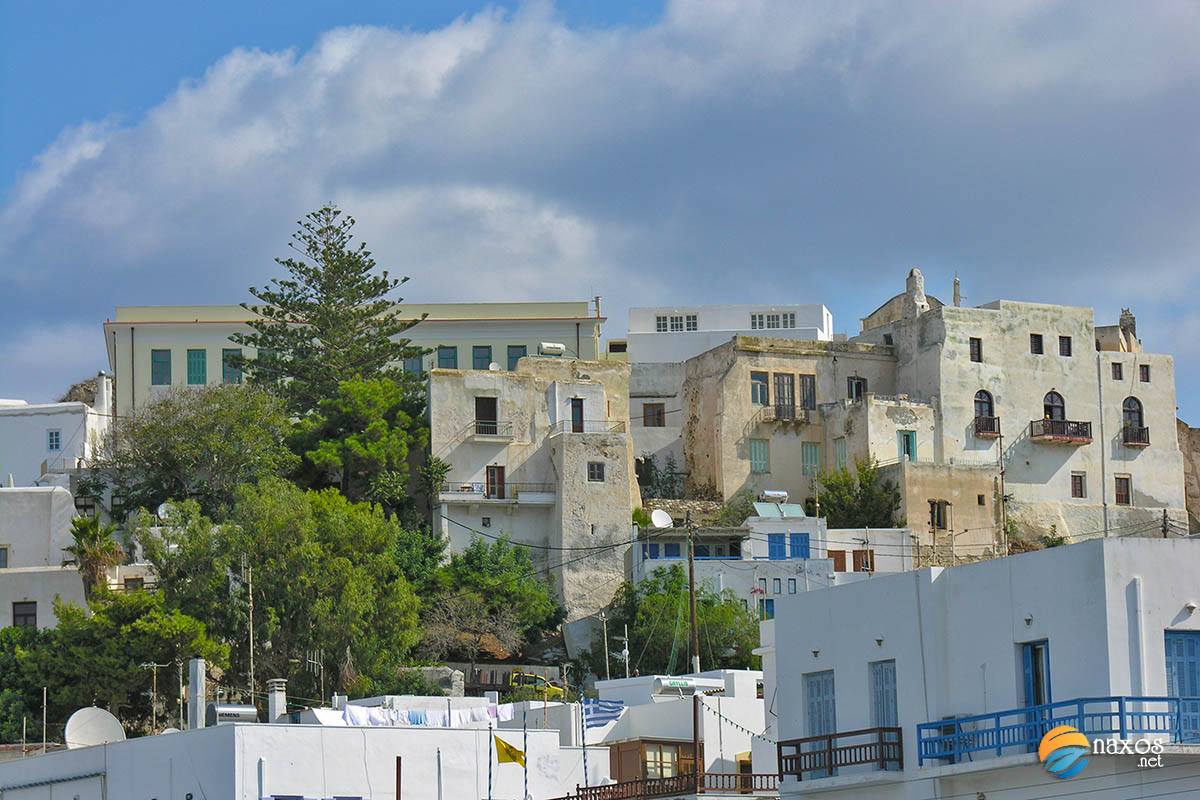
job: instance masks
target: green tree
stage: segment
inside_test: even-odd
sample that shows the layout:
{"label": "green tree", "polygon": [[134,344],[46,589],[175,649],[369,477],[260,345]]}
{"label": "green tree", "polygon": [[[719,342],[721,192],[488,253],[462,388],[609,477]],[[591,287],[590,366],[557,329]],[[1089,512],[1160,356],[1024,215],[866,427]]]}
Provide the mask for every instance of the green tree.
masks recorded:
{"label": "green tree", "polygon": [[566,616],[556,597],[552,580],[535,569],[527,548],[513,544],[503,537],[497,540],[477,538],[462,552],[452,555],[450,561],[439,570],[439,583],[443,597],[456,596],[468,591],[478,597],[482,613],[498,615],[514,612],[518,629],[527,642],[555,628]]}
{"label": "green tree", "polygon": [[299,694],[317,692],[321,681],[304,667],[308,656],[319,652],[327,684],[355,693],[371,692],[376,686],[394,681],[396,670],[419,640],[418,600],[402,570],[405,554],[412,549],[405,530],[376,506],[352,503],[335,490],[305,491],[286,481],[273,478],[239,489],[229,520],[219,525],[202,516],[194,503],[175,506],[160,529],[152,530],[149,516],[142,516],[133,531],[156,570],[168,604],[205,621],[231,647],[231,668],[236,676],[247,676],[248,586],[240,580],[243,555],[253,570],[257,675],[288,677]]}
{"label": "green tree", "polygon": [[113,537],[116,526],[102,523],[97,516],[92,517],[77,517],[72,520],[72,544],[63,548],[77,567],[82,577],[86,597],[90,598],[93,594],[107,587],[107,572],[109,568],[124,563],[125,553],[122,547]]}
{"label": "green tree", "polygon": [[743,525],[748,517],[755,516],[754,501],[754,494],[749,490],[743,489],[732,496],[723,505],[714,522],[716,527],[739,527]]}
{"label": "green tree", "polygon": [[223,517],[239,485],[290,471],[299,462],[286,445],[292,423],[279,400],[266,392],[249,387],[228,386],[175,389],[138,408],[131,416],[117,420],[96,468],[102,481],[112,487],[114,494],[125,497],[125,507],[154,509],[167,500],[195,500],[206,515]]}
{"label": "green tree", "polygon": [[512,607],[491,603],[475,592],[465,592],[444,598],[431,607],[426,616],[423,643],[426,652],[434,659],[443,660],[450,656],[463,657],[471,663],[468,675],[475,675],[475,666],[480,656],[489,655],[497,659],[507,659],[519,649],[524,640],[517,611]]}
{"label": "green tree", "polygon": [[884,528],[894,526],[900,505],[900,494],[895,482],[883,480],[874,461],[856,462],[854,472],[844,469],[823,473],[818,479],[820,486],[820,512],[831,528],[860,528],[869,527]]}
{"label": "green tree", "polygon": [[[688,669],[689,623],[687,579],[682,565],[674,565],[669,568],[657,570],[636,586],[626,583],[618,591],[608,624],[610,630],[619,630],[628,624],[631,673],[635,668],[644,674],[656,673],[667,674]],[[751,652],[758,644],[758,619],[730,592],[716,594],[702,585],[697,588],[697,624],[702,664],[706,669],[725,668],[754,668],[759,659]],[[582,659],[596,675],[604,675],[603,642],[597,641]]]}
{"label": "green tree", "polygon": [[364,243],[353,244],[354,219],[332,205],[327,205],[301,219],[290,245],[296,255],[275,260],[286,272],[288,277],[271,279],[269,288],[250,288],[258,303],[242,305],[257,316],[248,323],[252,331],[230,337],[237,343],[257,349],[256,359],[237,358],[237,364],[248,371],[252,381],[270,387],[286,400],[288,409],[303,416],[317,409],[322,399],[335,396],[340,383],[358,378],[398,376],[397,364],[422,352],[400,336],[416,322],[401,320],[394,311],[400,299],[388,296],[408,278],[392,278],[385,269],[376,275],[376,262]]}
{"label": "green tree", "polygon": [[301,482],[313,488],[334,486],[352,501],[370,500],[378,502],[393,514],[409,502],[407,460],[411,449],[422,449],[428,444],[428,430],[420,420],[409,413],[410,407],[404,387],[389,378],[349,379],[336,385],[334,394],[321,400],[316,413],[300,420],[292,446],[303,454],[304,464],[301,470]]}

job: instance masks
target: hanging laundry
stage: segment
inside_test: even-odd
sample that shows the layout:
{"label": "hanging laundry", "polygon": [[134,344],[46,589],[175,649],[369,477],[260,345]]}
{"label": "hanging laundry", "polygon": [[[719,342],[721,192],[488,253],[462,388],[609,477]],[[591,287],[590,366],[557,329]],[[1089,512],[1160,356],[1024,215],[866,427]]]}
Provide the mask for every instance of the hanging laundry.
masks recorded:
{"label": "hanging laundry", "polygon": [[411,708],[407,712],[408,723],[411,725],[423,726],[427,724],[427,717],[425,709]]}

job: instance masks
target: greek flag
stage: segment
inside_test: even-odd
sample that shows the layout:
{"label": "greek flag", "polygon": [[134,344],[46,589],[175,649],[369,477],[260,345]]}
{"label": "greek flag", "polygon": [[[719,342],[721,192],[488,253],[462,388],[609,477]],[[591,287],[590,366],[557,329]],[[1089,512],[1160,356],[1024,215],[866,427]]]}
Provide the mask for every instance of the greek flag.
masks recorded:
{"label": "greek flag", "polygon": [[619,718],[625,707],[624,701],[618,700],[604,700],[585,698],[583,702],[583,715],[586,728],[600,727]]}

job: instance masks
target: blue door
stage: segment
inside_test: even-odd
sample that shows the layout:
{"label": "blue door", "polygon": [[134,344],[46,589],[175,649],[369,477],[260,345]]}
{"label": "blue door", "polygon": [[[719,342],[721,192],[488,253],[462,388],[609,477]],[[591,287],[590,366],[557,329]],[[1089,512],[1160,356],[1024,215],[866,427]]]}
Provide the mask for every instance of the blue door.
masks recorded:
{"label": "blue door", "polygon": [[[1052,702],[1049,648],[1047,640],[1021,644],[1025,707],[1042,707]],[[1038,708],[1037,712],[1032,710],[1026,717],[1027,724],[1026,737],[1030,752],[1036,751],[1041,738],[1050,727],[1048,709]]]}
{"label": "blue door", "polygon": [[1179,705],[1181,740],[1185,742],[1200,742],[1200,631],[1167,631],[1165,635],[1168,697],[1190,698]]}
{"label": "blue door", "polygon": [[[833,670],[804,674],[803,689],[806,715],[806,736],[810,737],[836,734],[836,719],[834,675]],[[820,742],[816,742],[809,746],[808,751],[821,754],[815,757],[815,763],[820,765],[821,769],[805,773],[805,777],[812,778],[826,777],[835,774],[831,765],[826,762],[827,744]]]}
{"label": "blue door", "polygon": [[[898,728],[898,711],[895,660],[870,662],[869,668],[871,699],[871,727]],[[889,745],[884,748],[886,757],[885,770],[899,770],[900,752],[897,733],[881,734],[881,739]]]}

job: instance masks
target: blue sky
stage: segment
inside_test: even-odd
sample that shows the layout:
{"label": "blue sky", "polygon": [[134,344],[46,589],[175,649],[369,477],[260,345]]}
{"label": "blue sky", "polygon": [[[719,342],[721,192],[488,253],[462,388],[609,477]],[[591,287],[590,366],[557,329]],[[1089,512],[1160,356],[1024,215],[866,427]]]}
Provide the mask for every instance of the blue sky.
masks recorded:
{"label": "blue sky", "polygon": [[9,344],[0,355],[0,395],[43,400],[104,365],[100,324],[117,304],[235,302],[270,275],[298,216],[329,199],[358,216],[360,233],[384,264],[411,277],[405,296],[427,301],[604,296],[611,335],[620,334],[629,305],[774,300],[826,303],[839,330],[855,333],[858,319],[900,288],[908,267],[921,266],[931,292],[945,297],[957,270],[968,304],[1006,298],[1095,306],[1100,325],[1132,306],[1147,348],[1177,356],[1182,415],[1200,424],[1200,310],[1200,225],[1200,6],[1166,0],[1147,5],[1057,2],[977,4],[680,0],[662,3],[573,2],[512,4],[211,2],[190,9],[171,3],[29,3],[0,0],[0,300],[0,325]]}

